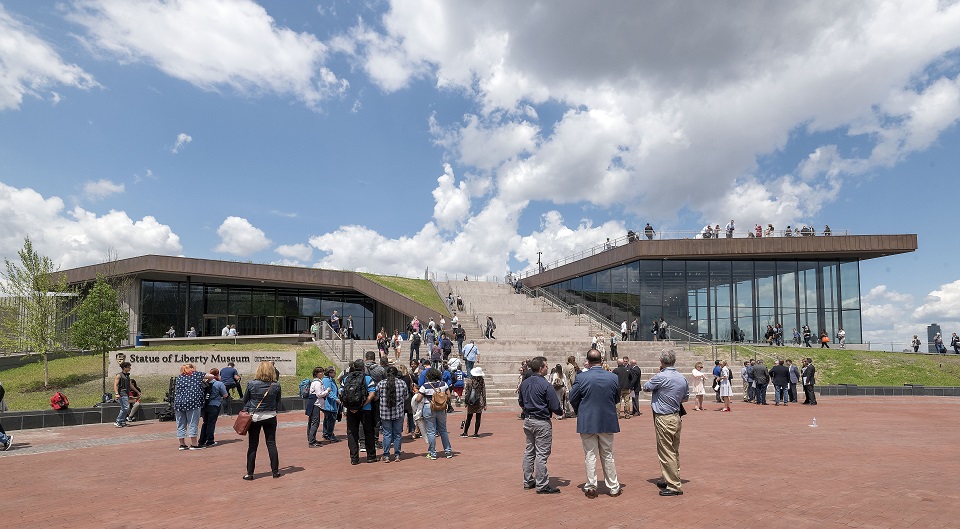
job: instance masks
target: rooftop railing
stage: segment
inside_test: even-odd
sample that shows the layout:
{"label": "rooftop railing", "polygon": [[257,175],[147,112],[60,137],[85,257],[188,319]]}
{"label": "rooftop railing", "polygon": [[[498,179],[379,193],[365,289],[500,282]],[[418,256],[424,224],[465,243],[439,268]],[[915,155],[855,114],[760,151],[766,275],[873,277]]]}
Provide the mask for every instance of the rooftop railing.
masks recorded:
{"label": "rooftop railing", "polygon": [[[525,278],[535,274],[583,259],[636,241],[697,239],[704,240],[705,244],[718,239],[738,238],[736,239],[757,238],[755,230],[736,230],[728,235],[721,227],[721,232],[700,230],[696,231],[682,230],[658,230],[646,233],[642,232],[631,233],[615,239],[609,239],[605,242],[559,259],[552,262],[544,263],[539,268],[535,265],[517,274],[521,278]],[[761,233],[760,238],[785,237],[804,237],[845,236],[850,234],[845,230],[833,230],[828,234],[812,229],[805,232],[799,229],[790,231],[784,230],[776,230],[771,233]]]}

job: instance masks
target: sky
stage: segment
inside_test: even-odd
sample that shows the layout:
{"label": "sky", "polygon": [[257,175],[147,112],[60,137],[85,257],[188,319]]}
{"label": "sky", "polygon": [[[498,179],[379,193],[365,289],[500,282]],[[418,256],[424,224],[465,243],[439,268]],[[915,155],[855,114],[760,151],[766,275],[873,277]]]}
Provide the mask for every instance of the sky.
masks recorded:
{"label": "sky", "polygon": [[960,283],[957,206],[960,195],[960,3],[955,0],[748,2],[438,0],[434,1],[66,0],[54,3],[0,0],[0,256],[14,260],[26,237],[64,269],[147,253],[364,271],[416,277],[430,272],[491,277],[557,259],[651,223],[656,229],[690,231],[735,219],[740,230],[758,224],[831,226],[834,231],[855,234],[918,233],[918,252],[861,262],[864,340],[903,343],[935,321],[948,333],[960,330]]}

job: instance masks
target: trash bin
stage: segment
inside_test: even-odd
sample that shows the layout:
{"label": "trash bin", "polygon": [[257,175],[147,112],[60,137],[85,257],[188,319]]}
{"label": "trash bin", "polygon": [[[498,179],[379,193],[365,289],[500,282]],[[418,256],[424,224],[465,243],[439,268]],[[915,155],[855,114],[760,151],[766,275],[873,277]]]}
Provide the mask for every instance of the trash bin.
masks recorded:
{"label": "trash bin", "polygon": [[143,336],[140,332],[135,337],[135,346],[138,347],[142,346],[142,342],[141,340]]}

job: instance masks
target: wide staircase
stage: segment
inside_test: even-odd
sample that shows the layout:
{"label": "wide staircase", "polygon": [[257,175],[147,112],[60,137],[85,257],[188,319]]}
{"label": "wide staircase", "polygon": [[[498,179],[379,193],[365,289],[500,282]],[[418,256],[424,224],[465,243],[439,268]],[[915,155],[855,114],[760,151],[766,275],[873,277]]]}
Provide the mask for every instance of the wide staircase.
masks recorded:
{"label": "wide staircase", "polygon": [[[455,312],[466,332],[467,341],[474,340],[480,352],[478,364],[484,371],[489,406],[517,407],[516,389],[519,379],[519,369],[522,361],[537,356],[547,357],[551,369],[557,364],[565,364],[568,356],[576,357],[578,365],[582,365],[591,344],[591,337],[601,330],[589,317],[566,314],[541,299],[515,293],[512,287],[498,283],[471,281],[433,282],[441,297],[446,299],[448,293],[462,296],[465,310]],[[648,380],[659,368],[658,354],[665,348],[673,350],[677,357],[677,368],[688,376],[696,361],[708,362],[673,342],[628,341],[619,343],[618,355],[635,359],[642,372],[642,381]],[[497,324],[493,339],[484,339],[484,331],[488,315]]]}

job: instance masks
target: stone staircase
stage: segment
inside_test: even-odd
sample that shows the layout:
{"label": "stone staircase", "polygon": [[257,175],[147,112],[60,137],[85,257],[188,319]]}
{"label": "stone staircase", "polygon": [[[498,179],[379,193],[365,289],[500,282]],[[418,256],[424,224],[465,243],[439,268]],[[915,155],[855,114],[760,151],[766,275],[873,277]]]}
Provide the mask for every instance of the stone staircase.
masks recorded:
{"label": "stone staircase", "polygon": [[[591,338],[598,330],[588,319],[564,314],[546,302],[515,293],[511,287],[491,282],[435,282],[435,286],[445,299],[447,291],[463,297],[465,309],[457,314],[469,340],[474,339],[481,355],[477,364],[484,369],[489,406],[517,407],[515,391],[519,380],[519,368],[522,361],[535,356],[546,356],[551,367],[565,364],[568,356],[575,356],[581,366],[591,343]],[[642,381],[648,380],[659,368],[658,354],[665,348],[673,350],[677,357],[677,367],[687,375],[696,361],[708,362],[672,342],[620,342],[617,354],[635,359],[642,372]],[[496,324],[495,339],[483,339],[483,331],[487,316],[492,316]]]}

